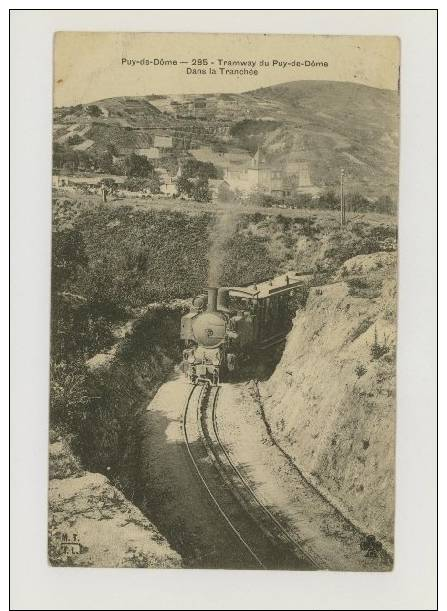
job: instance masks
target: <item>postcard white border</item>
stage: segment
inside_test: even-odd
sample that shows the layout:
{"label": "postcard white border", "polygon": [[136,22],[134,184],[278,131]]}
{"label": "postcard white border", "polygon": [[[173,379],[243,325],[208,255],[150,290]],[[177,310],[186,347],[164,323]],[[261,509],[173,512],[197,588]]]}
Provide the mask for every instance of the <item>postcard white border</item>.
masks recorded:
{"label": "postcard white border", "polygon": [[[436,16],[434,11],[215,11],[117,11],[39,11],[15,11],[11,16],[11,264],[12,282],[11,305],[11,454],[12,476],[11,584],[13,609],[434,609],[435,559],[435,449],[436,445],[435,368],[436,122]],[[52,32],[62,30],[263,32],[329,34],[378,34],[399,35],[402,46],[400,217],[400,274],[398,366],[396,563],[393,573],[381,574],[272,572],[58,569],[49,567],[46,558],[49,305],[51,186]]]}

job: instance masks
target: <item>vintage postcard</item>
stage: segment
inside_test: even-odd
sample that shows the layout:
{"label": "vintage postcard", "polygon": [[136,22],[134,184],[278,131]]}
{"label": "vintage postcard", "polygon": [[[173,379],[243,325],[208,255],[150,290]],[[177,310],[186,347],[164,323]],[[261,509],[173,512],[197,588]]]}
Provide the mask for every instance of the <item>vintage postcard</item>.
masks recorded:
{"label": "vintage postcard", "polygon": [[397,37],[361,36],[57,32],[54,42],[52,277],[48,556],[52,566],[388,571],[393,568],[394,496],[400,44]]}

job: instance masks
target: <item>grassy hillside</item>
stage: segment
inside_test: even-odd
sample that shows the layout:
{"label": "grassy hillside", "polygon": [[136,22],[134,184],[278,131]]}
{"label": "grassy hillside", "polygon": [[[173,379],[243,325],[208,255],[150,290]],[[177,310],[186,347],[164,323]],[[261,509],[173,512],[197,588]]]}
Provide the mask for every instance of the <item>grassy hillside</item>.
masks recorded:
{"label": "grassy hillside", "polygon": [[368,192],[372,188],[395,195],[398,182],[399,104],[397,92],[348,83],[317,81],[299,81],[257,90],[246,95],[255,100],[275,100],[290,123],[269,134],[265,144],[272,157],[280,158],[285,155],[308,159],[311,163],[313,179],[316,184],[332,184],[338,180],[339,168],[344,167],[351,181],[355,181],[360,192]]}
{"label": "grassy hillside", "polygon": [[206,95],[206,107],[198,114],[183,107],[193,105],[198,96],[150,96],[134,98],[124,97],[102,100],[90,105],[55,109],[54,118],[55,127],[54,142],[65,143],[76,133],[90,152],[103,150],[112,143],[119,149],[150,148],[155,134],[164,134],[173,136],[174,156],[178,157],[189,150],[205,145],[218,145],[244,148],[252,152],[260,145],[273,165],[283,165],[287,161],[307,160],[310,164],[311,176],[314,185],[330,187],[337,184],[340,168],[345,168],[347,182],[351,191],[358,191],[367,196],[389,195],[395,198],[398,185],[399,101],[397,92],[349,83],[322,81],[296,81],[245,93],[228,95],[218,94]]}
{"label": "grassy hillside", "polygon": [[[208,256],[210,244],[216,237],[214,229],[216,215],[206,212],[194,214],[176,211],[138,211],[125,206],[112,208],[100,206],[92,208],[71,200],[55,200],[54,205],[54,222],[62,228],[71,228],[80,233],[85,244],[85,254],[89,265],[80,268],[69,291],[83,295],[93,302],[106,302],[118,309],[144,306],[151,302],[191,297],[199,292],[207,285],[208,271]],[[232,229],[220,254],[222,258],[222,283],[237,285],[255,281],[291,269],[312,272],[318,275],[333,273],[346,259],[358,254],[366,254],[381,250],[384,240],[396,241],[396,227],[392,224],[370,224],[366,222],[351,221],[346,231],[340,231],[337,219],[316,214],[293,218],[277,215],[238,213],[232,221]]]}

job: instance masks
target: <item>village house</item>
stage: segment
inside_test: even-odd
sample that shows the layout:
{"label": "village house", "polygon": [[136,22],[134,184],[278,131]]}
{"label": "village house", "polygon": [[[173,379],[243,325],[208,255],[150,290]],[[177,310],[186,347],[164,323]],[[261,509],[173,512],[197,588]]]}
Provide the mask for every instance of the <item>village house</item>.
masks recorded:
{"label": "village house", "polygon": [[276,192],[280,192],[282,188],[282,174],[280,170],[274,169],[269,166],[259,148],[247,165],[246,160],[238,159],[226,166],[224,173],[224,178],[232,190],[238,190],[244,193],[248,193],[259,190],[269,193]]}
{"label": "village house", "polygon": [[144,156],[149,160],[153,161],[154,160],[158,160],[160,157],[160,149],[155,147],[151,147],[149,148],[145,148],[137,149],[136,148],[135,153],[139,155]]}
{"label": "village house", "polygon": [[321,191],[311,183],[309,163],[305,160],[287,164],[285,169],[272,167],[267,161],[262,152],[258,149],[256,153],[248,163],[242,157],[231,160],[224,170],[224,179],[232,190],[238,190],[244,193],[249,193],[257,190],[280,197],[284,197],[293,193],[315,193]]}
{"label": "village house", "polygon": [[175,179],[175,177],[172,177],[165,168],[157,168],[156,171],[159,177],[160,183],[160,192],[165,195],[173,196],[177,193],[177,189]]}
{"label": "village house", "polygon": [[286,165],[285,173],[289,176],[298,176],[298,187],[311,187],[312,185],[310,177],[310,172],[309,163],[306,161],[288,161]]}
{"label": "village house", "polygon": [[173,196],[177,193],[177,187],[175,181],[170,176],[166,176],[160,185],[160,191],[161,193],[172,197]]}
{"label": "village house", "polygon": [[173,140],[171,136],[163,136],[158,135],[154,136],[154,147],[158,149],[168,149],[172,148],[173,144]]}
{"label": "village house", "polygon": [[289,195],[293,193],[318,193],[322,190],[311,183],[310,165],[307,160],[288,161],[284,167],[274,167],[268,163],[260,148],[252,157],[247,150],[232,148],[226,152],[213,150],[210,146],[203,146],[190,151],[191,155],[199,161],[212,163],[223,171],[223,177],[231,190],[237,190],[244,194],[259,190],[279,197]]}

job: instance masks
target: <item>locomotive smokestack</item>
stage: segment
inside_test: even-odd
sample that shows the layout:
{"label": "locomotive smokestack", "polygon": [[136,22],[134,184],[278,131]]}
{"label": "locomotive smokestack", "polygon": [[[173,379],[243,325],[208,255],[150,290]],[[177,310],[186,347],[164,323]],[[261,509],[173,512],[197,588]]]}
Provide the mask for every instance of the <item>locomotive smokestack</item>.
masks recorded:
{"label": "locomotive smokestack", "polygon": [[208,296],[207,311],[210,312],[216,312],[217,310],[217,301],[218,289],[215,287],[208,287]]}

